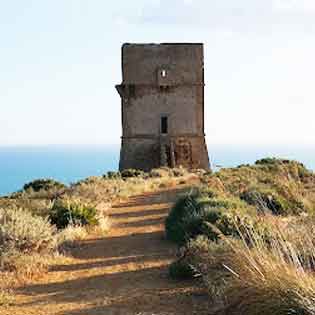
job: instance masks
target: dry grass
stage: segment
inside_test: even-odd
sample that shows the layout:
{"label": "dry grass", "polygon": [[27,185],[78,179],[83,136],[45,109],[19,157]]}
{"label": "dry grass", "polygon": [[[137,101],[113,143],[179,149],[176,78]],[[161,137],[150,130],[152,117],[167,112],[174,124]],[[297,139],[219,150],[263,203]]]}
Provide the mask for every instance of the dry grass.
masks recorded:
{"label": "dry grass", "polygon": [[[315,175],[298,162],[272,159],[268,159],[258,162],[252,166],[247,165],[231,169],[223,169],[217,173],[201,176],[202,182],[206,185],[202,189],[210,199],[210,203],[217,198],[226,199],[234,198],[241,199],[256,210],[256,216],[251,215],[254,224],[241,220],[243,214],[239,212],[240,218],[230,222],[238,233],[230,234],[225,233],[224,228],[219,232],[217,223],[206,222],[208,226],[220,236],[218,241],[212,241],[204,228],[198,237],[189,241],[181,250],[179,261],[185,265],[191,267],[195,275],[201,275],[208,289],[210,297],[213,301],[216,308],[213,313],[223,315],[289,315],[293,314],[306,315],[315,315],[315,241],[314,237],[315,227],[314,211],[315,207]],[[189,233],[188,228],[195,225],[189,225],[184,232]],[[230,213],[231,209],[225,208],[225,212]]]}
{"label": "dry grass", "polygon": [[[158,169],[149,174],[144,174],[139,177],[121,178],[90,177],[69,187],[46,187],[40,190],[29,189],[13,194],[7,198],[0,198],[0,304],[9,304],[12,300],[11,291],[15,286],[35,278],[46,272],[49,266],[62,258],[58,253],[66,254],[69,248],[76,246],[76,242],[87,238],[90,233],[98,237],[106,235],[110,228],[110,222],[107,212],[113,202],[117,202],[131,196],[154,191],[163,188],[174,187],[180,181],[186,181],[191,175],[183,169]],[[64,230],[57,230],[47,219],[56,200],[86,204],[97,209],[97,226],[68,225]]]}
{"label": "dry grass", "polygon": [[57,234],[57,240],[59,249],[63,249],[69,247],[70,247],[76,242],[74,241],[83,240],[88,234],[86,227],[82,226],[75,226],[71,224],[64,229],[60,231],[61,232]]}
{"label": "dry grass", "polygon": [[[279,213],[284,215],[297,214],[304,212],[314,213],[315,197],[315,176],[313,172],[309,171],[300,163],[294,161],[290,161],[273,159],[267,159],[263,162],[259,161],[252,165],[245,165],[235,168],[221,169],[219,172],[202,177],[203,182],[209,187],[220,195],[232,195],[246,199],[251,195],[261,196],[266,200],[273,200],[273,205]],[[251,204],[257,204],[261,200],[251,200]]]}
{"label": "dry grass", "polygon": [[46,272],[48,267],[51,262],[53,258],[53,254],[38,254],[40,253],[22,254],[20,251],[12,250],[5,253],[2,257],[2,267],[5,272],[10,272],[15,278],[19,282],[24,282],[30,279],[40,275],[44,272]]}
{"label": "dry grass", "polygon": [[175,187],[180,182],[186,182],[193,176],[198,176],[193,174],[192,174],[181,168],[172,170],[172,169],[163,168],[153,170],[149,173],[144,173],[144,176],[125,178],[113,178],[113,179],[101,177],[90,177],[74,185],[64,194],[63,198],[79,200],[81,202],[90,204],[98,208],[101,208],[103,204],[109,204],[123,200],[131,196],[159,190],[161,188]]}
{"label": "dry grass", "polygon": [[[249,232],[254,244],[249,247],[244,241],[230,243],[234,259],[224,266],[231,272],[231,276],[224,291],[225,303],[224,309],[230,314],[264,314],[268,315],[283,314],[315,314],[315,278],[310,268],[310,261],[303,262],[300,258],[304,251],[299,251],[293,244],[287,241],[281,231],[276,231],[271,244],[267,244],[261,240],[259,235],[254,232]],[[306,240],[307,244],[307,248],[310,252],[310,259],[314,260],[314,247]]]}
{"label": "dry grass", "polygon": [[[292,314],[315,315],[315,277],[314,273],[315,249],[312,234],[304,233],[300,235],[294,228],[284,231],[276,225],[271,230],[270,238],[266,240],[264,236],[255,230],[239,227],[241,239],[224,238],[218,243],[211,242],[204,237],[200,237],[189,243],[188,247],[190,258],[202,275],[208,287],[210,296],[214,299],[215,305],[220,306],[215,314],[239,315],[237,314],[250,315],[262,314],[271,315],[285,315]],[[299,230],[303,229],[300,222]]]}
{"label": "dry grass", "polygon": [[0,244],[2,251],[6,251],[8,249],[12,249],[27,253],[53,250],[56,244],[54,236],[56,229],[48,222],[47,218],[43,218],[39,216],[34,215],[27,210],[11,208],[3,209],[0,208]]}

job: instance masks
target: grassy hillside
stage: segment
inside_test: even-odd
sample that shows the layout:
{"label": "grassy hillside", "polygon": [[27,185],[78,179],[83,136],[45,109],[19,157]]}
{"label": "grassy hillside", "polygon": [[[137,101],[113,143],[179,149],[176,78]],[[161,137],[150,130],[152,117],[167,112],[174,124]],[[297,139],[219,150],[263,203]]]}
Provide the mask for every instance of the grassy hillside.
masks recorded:
{"label": "grassy hillside", "polygon": [[314,275],[315,257],[314,225],[315,175],[298,162],[272,159],[263,159],[252,165],[244,165],[237,168],[223,169],[216,173],[201,177],[203,184],[198,190],[180,198],[171,211],[165,223],[167,237],[181,247],[179,260],[173,263],[170,269],[170,275],[175,278],[200,277],[208,289],[209,295],[216,307],[215,314],[242,314],[246,315],[263,314],[315,314],[314,302],[315,298],[315,279]]}

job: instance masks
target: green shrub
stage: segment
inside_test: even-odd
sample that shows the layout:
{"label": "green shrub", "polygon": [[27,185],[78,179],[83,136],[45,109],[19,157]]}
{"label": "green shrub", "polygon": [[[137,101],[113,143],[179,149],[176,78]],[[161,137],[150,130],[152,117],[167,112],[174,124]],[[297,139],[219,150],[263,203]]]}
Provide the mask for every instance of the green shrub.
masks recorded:
{"label": "green shrub", "polygon": [[46,250],[52,250],[55,246],[55,228],[50,224],[48,220],[32,214],[26,210],[20,209],[0,209],[0,252],[12,249],[26,253],[39,252]]}
{"label": "green shrub", "polygon": [[311,178],[314,174],[313,172],[307,169],[304,165],[304,164],[301,163],[297,163],[298,172],[298,176],[299,176],[301,180],[303,180]]}
{"label": "green shrub", "polygon": [[199,188],[199,192],[200,196],[206,197],[207,199],[217,197],[218,195],[218,193],[214,190],[208,186],[204,186],[204,187]]}
{"label": "green shrub", "polygon": [[257,189],[250,189],[245,191],[241,193],[240,198],[249,204],[255,206],[259,212],[264,213],[265,211],[269,211],[275,215],[295,215],[305,211],[304,206],[302,202],[296,199],[292,199],[286,198],[282,196],[275,191],[265,189],[261,189],[255,188]]}
{"label": "green shrub", "polygon": [[103,175],[103,178],[108,179],[120,179],[122,177],[120,172],[108,171],[106,175]]}
{"label": "green shrub", "polygon": [[179,260],[172,263],[169,268],[169,274],[172,279],[181,280],[191,279],[195,276],[196,272],[193,267],[193,266],[186,262],[182,260]]}
{"label": "green shrub", "polygon": [[267,171],[277,171],[279,175],[283,175],[283,171],[288,174],[290,174],[294,180],[304,180],[309,178],[313,175],[314,175],[312,171],[308,170],[305,166],[305,165],[297,161],[285,159],[269,158],[265,158],[255,162],[255,165],[261,167],[265,167]]}
{"label": "green shrub", "polygon": [[234,235],[238,235],[237,231],[235,228],[235,222],[236,218],[232,214],[221,210],[223,209],[211,209],[205,213],[204,219],[203,224],[204,222],[203,229],[203,234],[207,236],[211,241],[218,241],[220,234],[227,235],[225,236]]}
{"label": "green shrub", "polygon": [[[197,275],[203,275],[205,282],[211,284],[216,290],[220,291],[220,287],[224,282],[224,281],[229,275],[229,271],[224,267],[224,263],[227,267],[228,264],[227,256],[232,256],[232,252],[227,243],[226,240],[220,240],[216,242],[211,241],[206,237],[202,235],[196,238],[189,241],[183,250],[184,252],[185,261],[190,264]],[[216,296],[215,292],[211,292],[215,294]]]}
{"label": "green shrub", "polygon": [[245,203],[235,198],[210,198],[209,197],[198,194],[184,196],[178,200],[171,210],[165,222],[166,237],[180,245],[182,245],[190,239],[194,238],[199,235],[205,235],[212,240],[217,240],[220,234],[237,236],[238,232],[235,226],[235,222],[239,220],[244,221],[249,220],[249,214],[255,216],[255,213],[252,208]]}
{"label": "green shrub", "polygon": [[178,199],[174,206],[172,208],[165,222],[165,227],[166,235],[167,239],[171,240],[179,244],[185,243],[187,234],[187,224],[189,224],[189,217],[195,213],[197,209],[197,202],[195,197],[191,195],[187,195]]}
{"label": "green shrub", "polygon": [[23,186],[23,190],[26,191],[31,189],[35,192],[40,192],[38,191],[43,190],[47,191],[53,189],[57,190],[58,189],[62,189],[66,187],[64,184],[59,182],[52,179],[38,179],[26,184]]}
{"label": "green shrub", "polygon": [[70,203],[64,202],[59,201],[54,204],[49,217],[52,224],[56,225],[58,229],[62,229],[66,227],[70,224],[77,225],[95,225],[98,223],[97,212],[96,208],[91,206],[74,202]]}
{"label": "green shrub", "polygon": [[144,177],[146,173],[144,171],[136,169],[126,169],[121,172],[121,177],[124,179],[135,177]]}
{"label": "green shrub", "polygon": [[283,164],[287,164],[291,163],[291,161],[287,159],[282,159],[274,158],[266,157],[268,158],[263,158],[255,162],[256,165],[260,165]]}
{"label": "green shrub", "polygon": [[259,212],[269,211],[276,215],[295,215],[304,212],[312,212],[315,196],[315,178],[314,173],[306,169],[304,165],[296,161],[292,161],[284,159],[268,158],[257,160],[255,165],[249,166],[244,166],[236,168],[222,169],[211,177],[209,177],[203,182],[213,189],[215,188],[219,196],[225,195],[229,196],[231,194],[244,200],[250,205],[255,206]]}

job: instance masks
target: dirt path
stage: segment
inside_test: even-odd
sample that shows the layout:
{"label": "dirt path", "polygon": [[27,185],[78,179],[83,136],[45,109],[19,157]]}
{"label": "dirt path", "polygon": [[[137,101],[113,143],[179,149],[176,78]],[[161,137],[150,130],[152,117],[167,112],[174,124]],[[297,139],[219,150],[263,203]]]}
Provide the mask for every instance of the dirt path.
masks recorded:
{"label": "dirt path", "polygon": [[72,252],[73,258],[63,265],[55,265],[44,277],[33,284],[19,289],[16,304],[5,311],[0,311],[0,314],[21,315],[46,315],[55,314],[62,315],[142,315],[203,314],[207,299],[206,294],[189,282],[180,282],[169,279],[168,274],[168,265],[174,258],[176,248],[164,239],[163,223],[171,205],[180,191],[174,189],[153,194],[149,194],[132,198],[125,203],[117,205],[110,210],[110,214],[113,226],[109,235],[104,238],[89,239],[80,242],[80,246]]}

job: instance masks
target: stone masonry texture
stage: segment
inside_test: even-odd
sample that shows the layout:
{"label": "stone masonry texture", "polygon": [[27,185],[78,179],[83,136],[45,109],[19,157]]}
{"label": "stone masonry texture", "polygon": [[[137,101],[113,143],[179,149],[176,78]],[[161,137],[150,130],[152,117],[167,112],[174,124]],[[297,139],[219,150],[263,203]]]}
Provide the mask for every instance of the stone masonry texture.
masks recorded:
{"label": "stone masonry texture", "polygon": [[116,86],[117,90],[121,97],[122,115],[122,139],[119,170],[131,168],[146,170],[163,166],[174,167],[182,166],[189,169],[204,168],[209,169],[209,161],[204,132],[204,67],[203,44],[183,44],[123,44],[122,49],[122,73],[123,79],[121,84]]}

